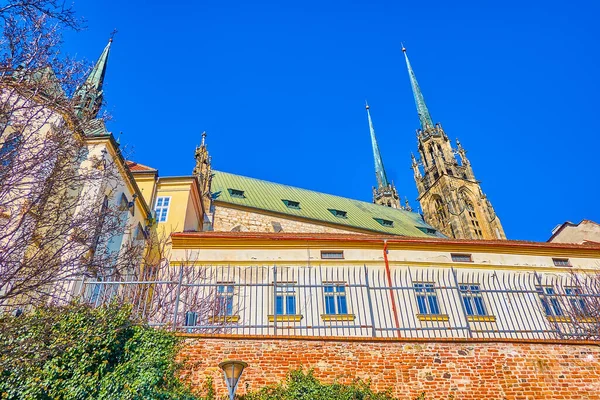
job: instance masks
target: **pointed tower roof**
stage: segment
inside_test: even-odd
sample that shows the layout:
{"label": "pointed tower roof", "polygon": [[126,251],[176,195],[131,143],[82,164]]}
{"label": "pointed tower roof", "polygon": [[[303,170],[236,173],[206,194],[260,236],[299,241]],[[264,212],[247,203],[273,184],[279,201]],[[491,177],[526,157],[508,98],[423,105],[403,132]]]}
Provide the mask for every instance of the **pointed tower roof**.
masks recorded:
{"label": "pointed tower roof", "polygon": [[404,54],[414,97],[422,129],[424,130],[428,127],[433,128],[434,126],[429,112],[426,105],[415,75],[410,63],[406,51],[406,49],[403,45],[402,50]]}
{"label": "pointed tower roof", "polygon": [[102,91],[103,84],[106,71],[107,65],[110,49],[113,39],[111,38],[101,54],[90,74],[88,76],[84,84],[87,90],[95,90],[99,92]]}
{"label": "pointed tower roof", "polygon": [[370,107],[367,102],[365,109],[366,108],[368,119],[369,124],[372,147],[374,159],[375,170],[377,179],[378,188],[385,187],[389,185],[383,164],[383,163],[376,138],[375,132],[370,113]]}
{"label": "pointed tower roof", "polygon": [[80,104],[76,107],[83,111],[83,110],[87,108],[87,112],[93,113],[92,117],[95,117],[95,113],[97,113],[102,103],[104,77],[105,77],[110,49],[113,40],[111,36],[108,43],[104,49],[89,75],[87,77],[85,81],[76,91],[73,97],[79,100]]}

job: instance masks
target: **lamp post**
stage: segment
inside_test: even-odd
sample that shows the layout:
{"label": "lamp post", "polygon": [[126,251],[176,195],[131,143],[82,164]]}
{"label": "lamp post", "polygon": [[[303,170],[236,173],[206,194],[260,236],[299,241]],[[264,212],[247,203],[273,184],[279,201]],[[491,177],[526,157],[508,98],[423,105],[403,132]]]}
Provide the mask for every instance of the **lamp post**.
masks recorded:
{"label": "lamp post", "polygon": [[224,371],[224,377],[229,392],[229,396],[230,400],[234,400],[235,392],[237,388],[239,381],[243,371],[248,365],[247,363],[241,361],[231,360],[220,362],[219,367]]}

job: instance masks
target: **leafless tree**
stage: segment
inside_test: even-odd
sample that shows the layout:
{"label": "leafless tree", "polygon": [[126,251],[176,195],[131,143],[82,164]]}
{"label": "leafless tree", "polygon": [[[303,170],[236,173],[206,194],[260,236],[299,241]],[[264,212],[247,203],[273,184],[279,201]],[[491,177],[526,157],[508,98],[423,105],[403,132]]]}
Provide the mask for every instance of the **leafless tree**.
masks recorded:
{"label": "leafless tree", "polygon": [[[74,61],[60,54],[62,29],[80,29],[82,22],[76,18],[73,9],[53,0],[9,0],[0,10],[3,26],[0,38],[0,305],[21,306],[52,298],[58,284],[82,276],[104,278],[134,273],[141,257],[148,233],[126,223],[132,207],[129,201],[124,202],[113,201],[123,174],[122,158],[119,153],[111,158],[106,151],[96,154],[88,139],[89,133],[103,126],[102,122],[78,111],[78,99],[73,99],[73,94],[88,70],[83,63]],[[122,249],[116,249],[123,236],[132,237],[131,244]]]}
{"label": "leafless tree", "polygon": [[561,273],[549,276],[538,289],[541,301],[541,310],[544,314],[559,338],[586,340],[600,340],[600,272],[572,270],[566,274]]}

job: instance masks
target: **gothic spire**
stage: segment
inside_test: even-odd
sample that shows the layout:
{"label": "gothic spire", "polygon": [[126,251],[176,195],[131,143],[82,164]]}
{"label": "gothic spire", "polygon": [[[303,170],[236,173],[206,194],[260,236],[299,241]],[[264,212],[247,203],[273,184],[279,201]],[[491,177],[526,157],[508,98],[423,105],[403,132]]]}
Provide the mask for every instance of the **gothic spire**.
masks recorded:
{"label": "gothic spire", "polygon": [[370,113],[370,107],[367,102],[366,108],[368,119],[374,160],[376,176],[377,180],[378,188],[387,187],[389,183],[384,169],[383,163],[376,138],[375,132]]}
{"label": "gothic spire", "polygon": [[102,103],[103,95],[103,86],[110,49],[113,40],[111,36],[108,43],[101,54],[94,67],[82,85],[75,91],[74,98],[78,103],[76,106],[81,117],[85,112],[90,118],[94,118],[97,114]]}
{"label": "gothic spire", "polygon": [[414,97],[422,129],[433,128],[434,126],[430,115],[426,105],[415,75],[410,63],[406,51],[406,49],[403,45],[402,50],[404,54]]}

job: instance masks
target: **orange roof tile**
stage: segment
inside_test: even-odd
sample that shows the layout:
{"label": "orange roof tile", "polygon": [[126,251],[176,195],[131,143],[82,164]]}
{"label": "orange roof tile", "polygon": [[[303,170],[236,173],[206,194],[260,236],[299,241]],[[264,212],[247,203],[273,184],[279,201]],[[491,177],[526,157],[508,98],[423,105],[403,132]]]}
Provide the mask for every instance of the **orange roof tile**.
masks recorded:
{"label": "orange roof tile", "polygon": [[157,171],[157,170],[151,167],[141,164],[137,163],[133,161],[127,160],[126,163],[129,168],[131,172],[152,172]]}

